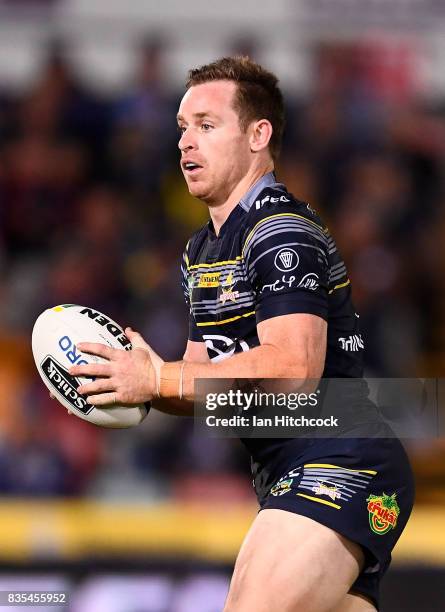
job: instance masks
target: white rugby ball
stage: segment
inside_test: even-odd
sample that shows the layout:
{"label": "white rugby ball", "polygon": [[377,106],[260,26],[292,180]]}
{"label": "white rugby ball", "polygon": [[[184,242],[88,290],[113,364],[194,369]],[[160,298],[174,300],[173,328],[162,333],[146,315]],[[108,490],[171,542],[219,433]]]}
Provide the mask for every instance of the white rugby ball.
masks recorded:
{"label": "white rugby ball", "polygon": [[113,348],[131,350],[132,346],[121,327],[108,317],[94,309],[77,305],[66,304],[53,307],[44,311],[36,320],[32,334],[32,351],[38,371],[45,385],[63,406],[79,417],[100,426],[114,428],[125,428],[137,425],[147,416],[150,407],[150,403],[128,406],[96,407],[86,402],[86,398],[78,393],[76,389],[82,383],[91,382],[91,378],[70,376],[68,369],[73,365],[105,362],[104,358],[80,352],[75,346],[81,342],[89,342],[105,344]]}

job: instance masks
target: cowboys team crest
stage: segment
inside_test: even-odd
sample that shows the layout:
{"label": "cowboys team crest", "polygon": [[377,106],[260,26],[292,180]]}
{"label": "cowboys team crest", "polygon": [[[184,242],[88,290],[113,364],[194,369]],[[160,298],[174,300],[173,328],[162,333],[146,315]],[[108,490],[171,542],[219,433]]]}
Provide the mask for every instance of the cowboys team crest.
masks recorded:
{"label": "cowboys team crest", "polygon": [[334,500],[341,497],[341,493],[339,490],[337,485],[329,485],[322,481],[317,481],[317,484],[311,489],[316,495],[320,495],[327,496]]}
{"label": "cowboys team crest", "polygon": [[219,299],[224,305],[227,301],[236,302],[236,300],[239,296],[239,291],[232,291],[236,281],[233,280],[233,272],[230,272],[226,279],[221,288],[222,292]]}

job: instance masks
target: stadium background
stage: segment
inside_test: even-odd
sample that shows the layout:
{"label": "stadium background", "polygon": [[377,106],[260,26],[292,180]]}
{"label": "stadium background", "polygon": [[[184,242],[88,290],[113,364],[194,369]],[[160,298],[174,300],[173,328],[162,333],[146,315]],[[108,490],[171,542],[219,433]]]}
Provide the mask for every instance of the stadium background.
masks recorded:
{"label": "stadium background", "polygon": [[[227,0],[223,3],[134,0],[1,0],[0,11],[0,589],[68,589],[72,612],[215,612],[221,608],[237,548],[256,510],[245,452],[236,441],[196,439],[190,421],[152,413],[140,427],[126,431],[101,430],[70,416],[51,400],[37,376],[30,351],[30,334],[35,317],[46,307],[63,302],[91,305],[141,332],[166,359],[180,358],[186,337],[186,311],[179,288],[178,261],[187,236],[207,218],[204,207],[187,195],[179,168],[175,116],[187,69],[228,53],[245,52],[279,74],[286,95],[288,123],[278,177],[326,218],[348,265],[367,343],[367,374],[379,377],[441,377],[445,367],[445,215],[444,182],[445,126],[445,7],[433,0],[331,0],[255,2]],[[384,585],[383,612],[444,610],[445,544],[445,441],[409,441],[418,486],[417,505]]]}

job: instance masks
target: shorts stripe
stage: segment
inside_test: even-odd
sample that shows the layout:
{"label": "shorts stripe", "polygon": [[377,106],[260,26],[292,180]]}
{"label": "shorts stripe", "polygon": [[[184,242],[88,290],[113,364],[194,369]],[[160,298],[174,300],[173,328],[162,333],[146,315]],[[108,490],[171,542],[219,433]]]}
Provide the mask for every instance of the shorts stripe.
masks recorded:
{"label": "shorts stripe", "polygon": [[341,509],[341,506],[332,502],[331,502],[308,495],[301,493],[297,493],[296,495],[322,504],[330,506],[338,510]]}
{"label": "shorts stripe", "polygon": [[359,470],[347,468],[340,466],[329,464],[304,464],[305,469],[306,468],[331,468],[343,470],[361,473],[359,472],[375,475],[377,474],[377,472],[373,470]]}

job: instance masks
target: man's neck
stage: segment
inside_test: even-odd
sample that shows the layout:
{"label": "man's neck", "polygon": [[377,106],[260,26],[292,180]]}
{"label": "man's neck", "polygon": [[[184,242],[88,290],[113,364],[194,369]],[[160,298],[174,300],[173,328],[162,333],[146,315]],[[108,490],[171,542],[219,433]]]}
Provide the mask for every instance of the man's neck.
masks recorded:
{"label": "man's neck", "polygon": [[209,205],[209,211],[210,215],[216,235],[218,235],[220,230],[232,211],[237,205],[245,194],[249,191],[249,189],[267,173],[273,171],[273,163],[261,169],[255,169],[245,175],[232,191],[226,201],[218,205]]}

